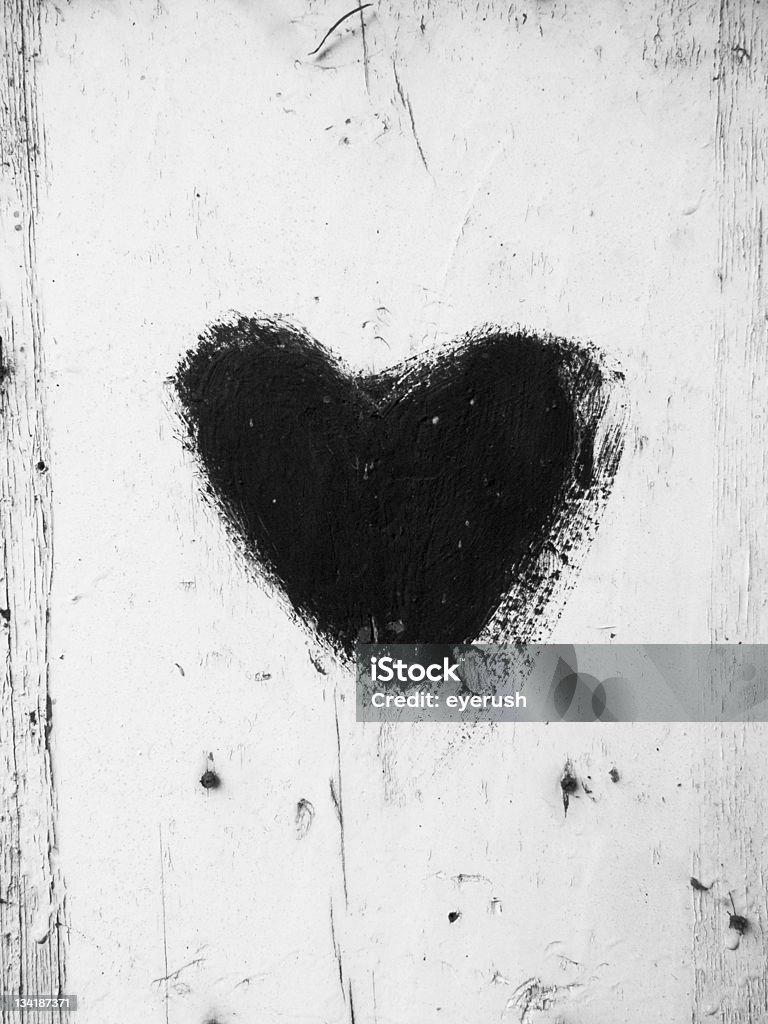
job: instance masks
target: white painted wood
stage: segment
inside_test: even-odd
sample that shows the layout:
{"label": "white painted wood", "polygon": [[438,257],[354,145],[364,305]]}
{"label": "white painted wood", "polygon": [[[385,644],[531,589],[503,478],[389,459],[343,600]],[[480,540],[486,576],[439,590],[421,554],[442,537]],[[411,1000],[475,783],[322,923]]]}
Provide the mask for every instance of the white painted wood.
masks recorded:
{"label": "white painted wood", "polygon": [[[718,12],[718,44],[713,87],[716,99],[715,143],[720,224],[716,267],[721,299],[715,329],[715,474],[713,560],[710,613],[712,636],[719,641],[766,640],[766,605],[762,583],[766,572],[768,512],[766,506],[766,398],[768,394],[767,313],[763,273],[767,241],[762,209],[768,192],[766,181],[768,24],[760,8],[748,3],[724,2]],[[749,918],[751,929],[735,952],[725,913],[708,914],[708,901],[696,902],[695,944],[696,1002],[703,1012],[727,1022],[762,1020],[768,1016],[768,980],[766,976],[765,820],[767,771],[765,753],[766,728],[762,726],[726,726],[706,731],[699,855],[701,870],[716,880],[719,891],[730,890],[737,912]]]}
{"label": "white painted wood", "polygon": [[[705,3],[480,4],[385,1],[367,14],[365,40],[351,18],[318,60],[306,56],[342,11],[337,4],[190,0],[182,4],[89,1],[48,9],[40,73],[51,185],[43,209],[38,262],[49,332],[50,408],[56,529],[51,660],[61,844],[70,920],[70,988],[81,996],[80,1021],[410,1021],[642,1022],[686,1019],[757,1020],[765,1013],[760,844],[765,827],[760,729],[669,726],[478,728],[356,726],[350,676],[328,661],[320,674],[313,642],[247,574],[200,495],[193,464],[180,443],[165,380],[202,326],[229,309],[287,313],[358,366],[378,367],[488,320],[591,339],[625,369],[634,410],[630,445],[603,524],[552,638],[563,642],[764,640],[762,582],[764,310],[760,279],[765,60],[760,6]],[[754,924],[737,949],[725,951],[728,888]],[[567,758],[590,787],[564,814],[558,781]],[[213,792],[198,784],[210,753],[223,785]],[[691,872],[715,889],[693,894]]]}
{"label": "white painted wood", "polygon": [[[63,896],[59,875],[49,737],[51,722],[48,694],[48,615],[52,565],[50,459],[44,396],[45,343],[36,272],[36,254],[39,201],[45,186],[42,133],[37,100],[36,65],[40,42],[39,4],[7,0],[0,5],[0,340],[0,599],[0,642],[2,646],[2,671],[0,675],[0,996],[62,995],[65,991],[65,945]],[[23,1017],[31,1023],[67,1020],[67,1014],[31,1011]],[[20,1019],[0,998],[0,1022]]]}

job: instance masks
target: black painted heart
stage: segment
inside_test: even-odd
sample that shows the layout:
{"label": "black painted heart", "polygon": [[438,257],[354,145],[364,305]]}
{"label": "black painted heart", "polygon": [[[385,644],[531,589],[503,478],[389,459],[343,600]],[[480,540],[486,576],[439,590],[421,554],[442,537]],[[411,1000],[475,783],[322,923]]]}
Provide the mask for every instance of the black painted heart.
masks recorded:
{"label": "black painted heart", "polygon": [[[616,469],[596,464],[594,436],[606,404],[593,400],[607,380],[596,359],[584,349],[558,340],[492,329],[474,333],[431,355],[413,358],[385,372],[369,375],[352,372],[319,343],[283,321],[243,318],[213,326],[181,362],[174,381],[190,436],[218,506],[266,577],[284,590],[296,612],[344,653],[350,653],[356,641],[454,643],[475,640],[511,588],[541,569],[542,553],[583,498]],[[617,435],[612,457],[617,464],[620,439]]]}

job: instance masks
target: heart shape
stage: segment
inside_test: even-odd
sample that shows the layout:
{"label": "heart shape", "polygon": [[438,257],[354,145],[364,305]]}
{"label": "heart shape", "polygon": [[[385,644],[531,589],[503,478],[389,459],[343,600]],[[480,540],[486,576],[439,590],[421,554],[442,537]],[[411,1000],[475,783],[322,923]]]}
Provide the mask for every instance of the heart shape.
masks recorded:
{"label": "heart shape", "polygon": [[[565,341],[491,329],[472,334],[431,356],[412,358],[384,373],[353,374],[323,346],[283,320],[241,318],[213,326],[180,363],[174,381],[190,436],[217,504],[265,575],[282,588],[296,611],[342,652],[350,654],[356,641],[461,643],[475,639],[513,586],[535,595],[543,550],[554,536],[566,537],[563,525],[596,486],[611,481],[618,460],[620,436],[611,446],[613,465],[596,463],[595,434],[606,405],[594,397],[605,390],[607,376],[591,353]],[[564,551],[544,573],[559,574],[569,560]]]}

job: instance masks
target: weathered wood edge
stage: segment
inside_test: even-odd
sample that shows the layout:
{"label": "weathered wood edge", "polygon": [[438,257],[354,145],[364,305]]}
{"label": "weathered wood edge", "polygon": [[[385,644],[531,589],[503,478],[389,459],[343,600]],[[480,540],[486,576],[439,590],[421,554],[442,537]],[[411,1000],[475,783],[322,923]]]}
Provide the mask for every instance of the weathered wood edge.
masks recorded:
{"label": "weathered wood edge", "polygon": [[[43,131],[39,115],[36,68],[40,51],[42,0],[1,0],[0,27],[2,70],[0,77],[0,230],[2,234],[0,273],[0,459],[0,512],[3,578],[0,582],[0,624],[5,652],[0,695],[0,993],[11,995],[60,995],[65,990],[65,942],[63,890],[56,865],[55,801],[50,748],[51,704],[48,687],[49,655],[49,602],[52,574],[52,497],[45,409],[44,337],[36,274],[36,232],[39,196],[44,178]],[[58,1011],[27,1011],[24,1019],[31,1023],[68,1020],[69,1014]],[[19,1020],[19,1013],[0,1007],[0,1020],[5,1024]]]}

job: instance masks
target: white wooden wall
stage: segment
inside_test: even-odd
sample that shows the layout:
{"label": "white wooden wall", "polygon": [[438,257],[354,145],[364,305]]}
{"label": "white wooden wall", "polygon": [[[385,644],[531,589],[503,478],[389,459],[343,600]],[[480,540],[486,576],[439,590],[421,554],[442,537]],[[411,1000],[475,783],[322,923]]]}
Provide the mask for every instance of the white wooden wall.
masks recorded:
{"label": "white wooden wall", "polygon": [[[43,3],[38,45],[26,46],[19,61],[35,78],[39,197],[26,192],[36,245],[25,271],[12,246],[14,196],[1,209],[13,302],[34,274],[46,368],[37,402],[49,433],[53,552],[49,647],[52,763],[59,822],[49,864],[29,838],[19,871],[44,919],[37,938],[59,938],[67,991],[79,994],[77,1023],[506,1024],[613,1024],[711,1020],[742,1024],[768,1020],[766,858],[768,772],[762,726],[361,726],[354,723],[353,683],[246,573],[201,494],[194,464],[182,446],[166,380],[201,328],[229,310],[288,314],[357,366],[379,368],[488,320],[593,340],[626,371],[633,416],[627,451],[603,524],[559,621],[551,614],[540,633],[560,642],[767,642],[766,415],[768,356],[765,288],[768,10],[756,0],[592,0],[586,5],[557,0],[384,0],[340,28],[318,59],[306,56],[346,7],[334,0],[53,0]],[[20,809],[48,806],[46,752],[18,739],[13,740],[41,781]],[[6,26],[34,25],[36,3],[2,0]],[[559,778],[569,758],[583,788],[564,814]],[[751,926],[734,950],[728,892]],[[205,791],[198,779],[212,763],[223,784]],[[5,969],[24,971],[17,942]],[[39,662],[39,629],[26,637]],[[21,469],[33,479],[33,448]],[[695,893],[691,873],[713,890]],[[21,54],[17,31],[5,51]],[[63,899],[66,926],[54,926]]]}

